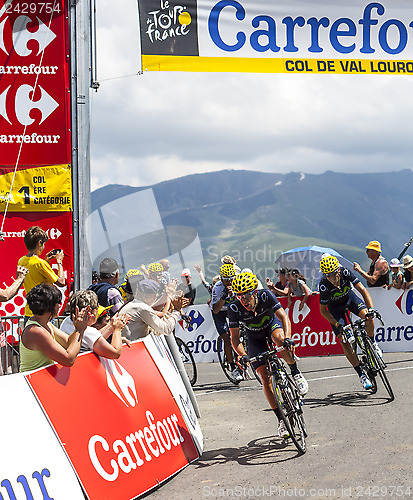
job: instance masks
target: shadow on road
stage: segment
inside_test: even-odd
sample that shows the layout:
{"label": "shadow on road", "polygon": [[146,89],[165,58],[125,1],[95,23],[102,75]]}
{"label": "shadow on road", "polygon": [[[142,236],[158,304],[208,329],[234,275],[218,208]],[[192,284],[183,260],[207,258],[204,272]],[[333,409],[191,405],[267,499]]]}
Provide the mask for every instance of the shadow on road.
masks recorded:
{"label": "shadow on road", "polygon": [[380,406],[392,402],[386,397],[381,397],[376,394],[373,394],[365,392],[340,392],[338,393],[331,393],[323,398],[317,398],[305,397],[304,403],[304,407],[308,407],[315,408],[336,405],[355,407],[359,406]]}
{"label": "shadow on road", "polygon": [[230,462],[235,462],[240,465],[249,466],[253,466],[286,462],[300,456],[290,440],[286,441],[276,436],[269,436],[256,439],[248,443],[248,445],[237,448],[223,448],[204,452],[200,459],[194,464],[196,468],[203,468],[218,464],[226,464]]}

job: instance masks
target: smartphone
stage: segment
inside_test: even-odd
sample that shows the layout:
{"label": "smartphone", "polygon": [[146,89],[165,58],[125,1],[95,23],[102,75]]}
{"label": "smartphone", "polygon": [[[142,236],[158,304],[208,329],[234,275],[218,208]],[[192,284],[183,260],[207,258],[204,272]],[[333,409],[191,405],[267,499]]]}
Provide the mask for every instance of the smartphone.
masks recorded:
{"label": "smartphone", "polygon": [[52,255],[56,255],[57,253],[62,251],[62,249],[53,249],[52,251]]}

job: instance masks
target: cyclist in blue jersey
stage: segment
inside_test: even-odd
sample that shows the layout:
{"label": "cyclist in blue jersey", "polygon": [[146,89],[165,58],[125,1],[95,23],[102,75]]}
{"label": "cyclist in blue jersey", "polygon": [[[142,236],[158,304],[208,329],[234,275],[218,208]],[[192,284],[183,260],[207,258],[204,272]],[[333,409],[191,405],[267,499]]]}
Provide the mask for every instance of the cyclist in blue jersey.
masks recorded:
{"label": "cyclist in blue jersey", "polygon": [[[372,385],[370,381],[360,365],[359,359],[348,342],[343,341],[343,327],[346,323],[346,312],[349,311],[363,319],[366,318],[366,331],[373,342],[373,346],[379,356],[382,357],[382,353],[374,338],[374,324],[372,316],[373,306],[372,298],[367,290],[355,275],[348,268],[341,267],[337,258],[331,255],[327,255],[320,260],[320,269],[323,274],[319,284],[319,293],[320,311],[324,318],[331,323],[333,330],[340,342],[347,358],[359,376],[360,381],[365,389],[370,389]],[[361,294],[362,299],[357,296],[353,289],[357,290]]]}
{"label": "cyclist in blue jersey", "polygon": [[[273,341],[278,347],[283,345],[287,348],[280,354],[290,367],[292,376],[301,395],[305,395],[308,391],[308,383],[297,367],[297,363],[289,350],[294,344],[291,340],[291,325],[288,316],[273,292],[267,289],[258,289],[258,279],[252,272],[241,272],[232,281],[232,289],[238,299],[228,305],[229,328],[231,336],[232,346],[239,356],[241,363],[248,363],[249,357],[253,357],[269,349],[267,341]],[[278,430],[279,436],[284,438],[288,436],[288,432],[280,415],[274,394],[270,376],[265,361],[257,361],[253,364],[262,381],[264,393],[270,406],[279,420]],[[248,356],[243,345],[240,341],[239,327],[241,323],[244,327],[248,337]]]}

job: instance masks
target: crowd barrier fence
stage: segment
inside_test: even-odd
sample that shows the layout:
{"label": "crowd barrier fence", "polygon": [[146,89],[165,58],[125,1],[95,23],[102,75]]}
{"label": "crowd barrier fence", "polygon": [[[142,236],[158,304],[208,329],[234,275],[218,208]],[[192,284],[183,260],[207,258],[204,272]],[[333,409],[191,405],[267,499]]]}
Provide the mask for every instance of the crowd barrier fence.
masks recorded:
{"label": "crowd barrier fence", "polygon": [[203,437],[193,405],[164,337],[149,335],[144,339],[133,342],[129,348],[124,348],[119,359],[111,360],[89,353],[80,354],[71,368],[56,364],[33,371],[0,378],[0,389],[6,410],[0,414],[0,426],[6,430],[2,436],[2,453],[0,457],[0,499],[67,498],[74,500],[129,500],[150,491],[198,458],[203,453]]}

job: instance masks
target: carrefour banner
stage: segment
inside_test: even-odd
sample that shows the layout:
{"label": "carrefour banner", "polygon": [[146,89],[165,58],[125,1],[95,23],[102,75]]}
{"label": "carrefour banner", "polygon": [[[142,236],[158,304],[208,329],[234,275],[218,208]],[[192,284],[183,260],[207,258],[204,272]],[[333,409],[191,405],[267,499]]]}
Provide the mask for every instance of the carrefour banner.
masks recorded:
{"label": "carrefour banner", "polygon": [[44,165],[70,163],[71,154],[70,113],[70,72],[67,1],[59,0],[40,2],[28,2],[21,0],[0,0],[0,165]]}
{"label": "carrefour banner", "polygon": [[142,66],[144,70],[157,71],[245,72],[282,73],[389,74],[413,75],[413,10],[410,3],[404,0],[374,2],[350,0],[345,2],[289,0],[191,0],[184,2],[176,0],[138,0],[140,19]]}

